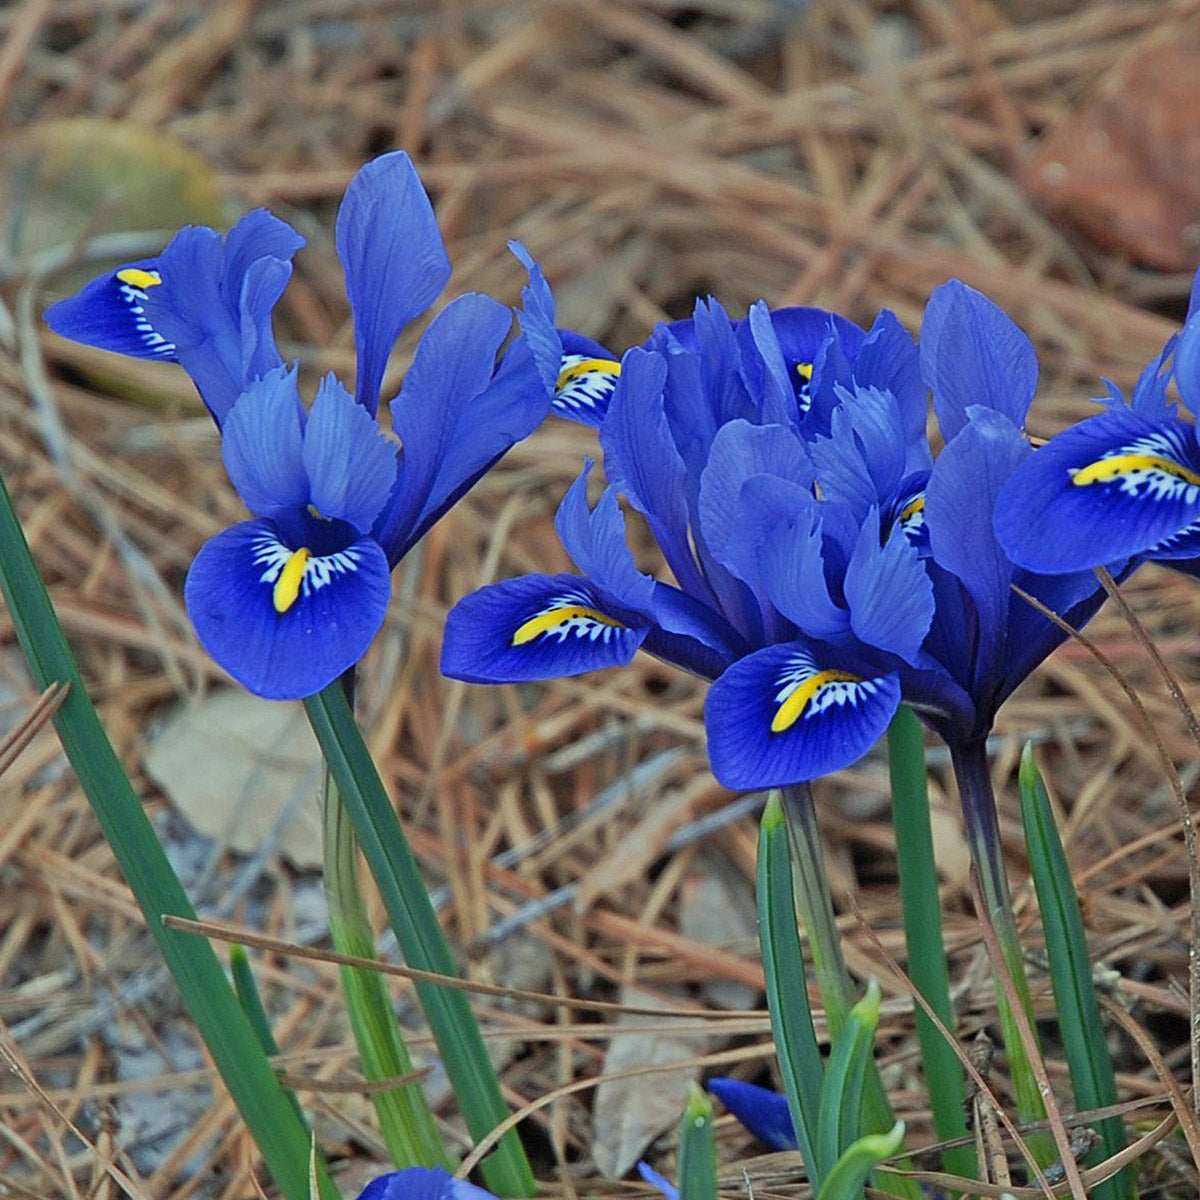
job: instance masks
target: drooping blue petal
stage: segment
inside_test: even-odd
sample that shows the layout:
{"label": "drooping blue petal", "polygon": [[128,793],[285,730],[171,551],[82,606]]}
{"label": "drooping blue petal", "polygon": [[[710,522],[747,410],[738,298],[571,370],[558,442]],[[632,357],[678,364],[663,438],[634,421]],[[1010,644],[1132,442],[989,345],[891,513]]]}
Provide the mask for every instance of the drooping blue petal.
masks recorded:
{"label": "drooping blue petal", "polygon": [[646,638],[650,624],[623,611],[617,612],[607,599],[583,577],[565,574],[556,576],[530,575],[504,581],[476,591],[460,600],[447,616],[441,662],[442,672],[449,677],[477,683],[496,683],[551,679],[628,663]]}
{"label": "drooping blue petal", "polygon": [[1000,494],[996,514],[996,532],[1012,560],[1035,572],[1056,573],[1080,570],[1145,552],[1200,518],[1200,456],[1191,427],[1178,419],[1152,419],[1131,410],[1117,408],[1087,419],[1056,436],[1027,460]]}
{"label": "drooping blue petal", "polygon": [[[446,470],[451,457],[458,458],[473,448],[477,438],[488,433],[470,415],[473,403],[491,383],[497,352],[512,325],[509,310],[488,297],[470,293],[448,304],[422,336],[399,396],[390,404],[395,430],[403,446],[403,460],[394,495],[389,502],[381,528],[375,532],[393,562],[393,546],[408,539],[426,511],[440,473]],[[544,400],[544,393],[531,359],[529,365],[534,401]]]}
{"label": "drooping blue petal", "polygon": [[392,1172],[371,1181],[359,1195],[358,1200],[495,1200],[491,1193],[464,1180],[455,1179],[442,1168],[409,1167],[397,1172]]}
{"label": "drooping blue petal", "polygon": [[1146,553],[1146,557],[1161,562],[1176,569],[1180,569],[1177,565],[1178,561],[1189,559],[1200,554],[1200,519],[1192,522],[1179,531],[1156,543]]}
{"label": "drooping blue petal", "polygon": [[709,757],[715,777],[727,788],[738,791],[789,785],[813,779],[857,762],[883,732],[900,702],[900,686],[895,674],[863,676],[828,660],[828,655],[813,644],[798,641],[770,646],[734,663],[710,688],[705,707]]}
{"label": "drooping blue petal", "polygon": [[205,544],[192,564],[185,583],[186,607],[202,644],[214,660],[249,690],[268,699],[300,699],[316,693],[361,659],[382,624],[390,596],[390,571],[380,546],[364,537],[330,553],[309,554],[308,548],[283,542],[278,524],[262,519],[234,525]]}
{"label": "drooping blue petal", "polygon": [[222,433],[222,456],[231,481],[249,510],[257,516],[269,517],[287,509],[304,507],[309,501],[309,481],[302,450],[304,414],[294,370],[280,367],[250,385],[229,410]]}
{"label": "drooping blue petal", "polygon": [[397,474],[397,448],[382,433],[374,417],[357,402],[332,374],[322,379],[304,432],[303,459],[309,482],[309,501],[322,517],[343,519],[361,532],[368,532],[391,493]]}
{"label": "drooping blue petal", "polygon": [[739,1121],[747,1130],[774,1151],[793,1150],[798,1146],[787,1098],[771,1090],[731,1078],[715,1077],[709,1079],[705,1085]]}
{"label": "drooping blue petal", "polygon": [[684,590],[702,599],[712,595],[698,568],[688,538],[687,471],[673,440],[664,409],[663,390],[668,368],[662,355],[635,348],[626,352],[618,385],[599,434],[609,480],[646,519],[671,570]]}
{"label": "drooping blue petal", "polygon": [[52,330],[75,341],[132,357],[171,362],[176,361],[175,346],[153,326],[146,313],[145,304],[149,290],[162,284],[159,258],[148,258],[126,264],[92,281],[74,295],[57,302],[45,310],[44,318]]}
{"label": "drooping blue petal", "polygon": [[638,571],[626,539],[625,522],[613,487],[606,488],[594,510],[589,509],[586,496],[587,480],[593,464],[587,459],[584,469],[564,497],[556,515],[555,526],[561,542],[578,569],[606,593],[627,607],[648,614],[653,602],[655,580]]}
{"label": "drooping blue petal", "polygon": [[336,226],[336,243],[354,319],[358,371],[354,398],[374,414],[388,358],[401,330],[431,305],[447,284],[451,270],[430,201],[406,152],[397,151],[380,156],[365,165],[352,179],[339,210]]}
{"label": "drooping blue petal", "polygon": [[679,1200],[679,1190],[670,1181],[642,1160],[637,1165],[637,1169],[642,1179],[661,1192],[666,1200]]}
{"label": "drooping blue petal", "polygon": [[978,405],[1005,415],[1016,427],[1022,427],[1035,390],[1038,370],[1035,351],[1027,336],[1001,309],[981,293],[954,279],[934,290],[925,310],[920,337],[921,375],[932,390],[934,406],[945,440],[951,441],[968,422],[968,408]]}
{"label": "drooping blue petal", "polygon": [[672,585],[655,581],[651,612],[655,623],[643,644],[645,651],[688,672],[709,680],[715,679],[735,660],[750,651],[751,647],[720,613]]}
{"label": "drooping blue petal", "polygon": [[[942,451],[934,465],[926,492],[925,516],[929,531],[931,554],[938,565],[959,578],[972,600],[977,624],[974,634],[974,674],[982,682],[992,677],[999,666],[998,658],[1003,652],[1003,634],[1008,612],[1013,565],[992,531],[999,493],[1018,466],[1032,453],[1027,441],[1008,417],[988,408],[971,408],[967,424]],[[942,620],[962,622],[963,616],[952,611],[940,615]]]}
{"label": "drooping blue petal", "polygon": [[860,537],[845,574],[844,589],[852,630],[860,641],[914,664],[933,619],[935,609],[933,587],[916,548],[901,527],[894,527],[885,543],[880,545],[880,514],[874,508],[864,521]]}

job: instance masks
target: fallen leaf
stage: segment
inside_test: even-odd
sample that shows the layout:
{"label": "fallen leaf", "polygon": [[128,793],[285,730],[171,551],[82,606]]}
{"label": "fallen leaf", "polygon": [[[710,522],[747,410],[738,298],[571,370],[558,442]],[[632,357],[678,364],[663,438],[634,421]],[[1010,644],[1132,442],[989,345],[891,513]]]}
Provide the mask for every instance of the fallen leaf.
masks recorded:
{"label": "fallen leaf", "polygon": [[1121,252],[1162,271],[1192,270],[1200,253],[1200,128],[1194,116],[1200,108],[1200,73],[1196,69],[1200,39],[1151,46],[1120,64],[1106,78],[1096,99],[1076,111],[1043,138],[1021,176],[1032,198],[1064,224],[1074,227],[1105,249]]}
{"label": "fallen leaf", "polygon": [[[620,1179],[640,1160],[651,1141],[678,1123],[697,1069],[691,1065],[677,1070],[658,1072],[603,1082],[597,1087],[593,1111],[594,1136],[592,1153],[597,1167],[607,1178]],[[676,1034],[666,1035],[654,1031],[664,1024],[679,1025],[668,1018],[622,1015],[616,1024],[647,1031],[612,1037],[604,1062],[603,1073],[608,1074],[687,1061],[702,1051],[706,1041]],[[621,997],[622,1003],[658,1007],[663,1005],[662,996],[650,996],[631,988],[624,988]]]}
{"label": "fallen leaf", "polygon": [[[723,855],[711,854],[703,856],[681,884],[679,916],[680,932],[695,941],[743,953],[757,945],[756,904],[751,884]],[[745,1009],[753,1007],[759,999],[757,989],[737,980],[714,978],[704,982],[701,991],[706,1000],[718,1007],[730,1009]]]}
{"label": "fallen leaf", "polygon": [[198,833],[211,838],[227,838],[232,849],[245,855],[255,852],[296,801],[281,837],[279,853],[298,869],[317,869],[321,864],[322,829],[318,800],[320,752],[300,706],[266,701],[238,689],[212,691],[201,703],[181,707],[167,722],[146,751],[145,770]]}

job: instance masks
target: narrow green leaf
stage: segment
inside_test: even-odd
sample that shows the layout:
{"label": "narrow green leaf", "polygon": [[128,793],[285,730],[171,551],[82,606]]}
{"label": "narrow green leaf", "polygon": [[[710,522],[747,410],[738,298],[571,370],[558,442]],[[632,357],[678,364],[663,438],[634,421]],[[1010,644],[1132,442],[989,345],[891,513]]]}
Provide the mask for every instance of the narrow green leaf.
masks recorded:
{"label": "narrow green leaf", "polygon": [[821,1093],[817,1153],[824,1173],[828,1174],[845,1149],[862,1135],[862,1108],[863,1086],[868,1063],[872,1060],[874,1037],[880,1015],[881,995],[878,983],[872,979],[862,1000],[851,1009],[844,1027],[833,1044]]}
{"label": "narrow green leaf", "polygon": [[[954,1030],[955,1021],[950,999],[948,965],[945,951],[936,861],[933,848],[922,725],[909,706],[900,706],[889,727],[887,738],[897,853],[907,953],[907,969],[912,982],[948,1030]],[[918,1005],[915,1016],[922,1063],[936,1131],[940,1140],[953,1141],[967,1137],[964,1071],[954,1049]],[[977,1167],[972,1147],[964,1144],[945,1151],[942,1156],[947,1170],[964,1178],[974,1178]]]}
{"label": "narrow green leaf", "polygon": [[824,1070],[811,1016],[803,958],[796,914],[787,826],[779,793],[772,791],[761,819],[757,874],[760,937],[769,1011],[780,1069],[801,1154],[813,1188],[819,1187],[822,1172],[815,1153]]}
{"label": "narrow green leaf", "polygon": [[817,1200],[855,1200],[862,1195],[862,1188],[869,1174],[882,1162],[898,1153],[903,1145],[905,1129],[904,1123],[898,1121],[888,1133],[866,1135],[852,1144],[839,1158],[817,1193]]}
{"label": "narrow green leaf", "polygon": [[[358,958],[375,958],[375,940],[359,881],[358,847],[349,818],[327,768],[323,773],[323,882],[327,900],[332,944],[339,953]],[[410,1074],[414,1068],[383,975],[361,968],[343,966],[339,972],[364,1076],[372,1082]],[[396,1167],[439,1166],[452,1171],[456,1166],[445,1147],[420,1081],[414,1081],[391,1090],[371,1092],[382,1136]]]}
{"label": "narrow green leaf", "polygon": [[[195,913],[98,719],[31,556],[6,488],[0,479],[0,581],[18,637],[38,689],[56,682],[69,685],[69,693],[53,719],[61,742],[122,873],[130,887],[189,1012],[272,1175],[289,1200],[308,1200],[311,1137],[277,1078],[211,946],[201,938],[168,930],[161,919],[168,914],[194,920]],[[337,1194],[321,1162],[316,1166],[322,1198],[336,1200]]]}
{"label": "narrow green leaf", "polygon": [[[458,973],[401,825],[356,724],[340,681],[305,701],[307,713],[382,898],[405,961],[413,968],[449,975]],[[472,1138],[481,1139],[509,1115],[475,1018],[464,992],[419,982],[415,988]],[[501,1196],[527,1197],[535,1194],[536,1184],[516,1131],[509,1130],[480,1168],[489,1189]]]}
{"label": "narrow green leaf", "polygon": [[679,1200],[717,1200],[717,1160],[713,1127],[713,1112],[711,1103],[703,1090],[693,1083],[679,1128]]}
{"label": "narrow green leaf", "polygon": [[[1034,760],[1031,744],[1025,745],[1019,775],[1022,814],[1030,865],[1040,908],[1060,1032],[1068,1061],[1077,1110],[1088,1110],[1118,1104],[1119,1096],[1095,990],[1083,921],[1070,870],[1043,781]],[[1127,1145],[1122,1119],[1112,1116],[1094,1123],[1102,1142],[1089,1158],[1093,1163],[1120,1153]],[[1133,1172],[1127,1167],[1092,1190],[1097,1200],[1130,1200],[1137,1194]]]}

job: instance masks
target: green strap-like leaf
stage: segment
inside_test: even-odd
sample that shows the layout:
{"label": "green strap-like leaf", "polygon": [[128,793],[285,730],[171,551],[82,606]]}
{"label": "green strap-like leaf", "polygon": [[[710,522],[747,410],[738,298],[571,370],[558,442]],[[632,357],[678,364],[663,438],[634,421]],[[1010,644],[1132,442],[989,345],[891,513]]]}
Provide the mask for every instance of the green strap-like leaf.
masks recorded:
{"label": "green strap-like leaf", "polygon": [[844,1026],[833,1045],[826,1071],[821,1095],[817,1152],[824,1173],[828,1174],[840,1156],[862,1133],[862,1109],[863,1087],[868,1062],[872,1059],[874,1036],[880,1016],[881,996],[877,982],[872,979],[865,996],[851,1009]]}
{"label": "green strap-like leaf", "polygon": [[[43,690],[55,682],[70,685],[68,696],[53,718],[61,742],[122,873],[136,899],[192,1019],[278,1186],[290,1200],[308,1200],[311,1136],[277,1078],[210,944],[197,937],[168,930],[161,919],[168,914],[194,920],[194,911],[96,714],[32,558],[6,488],[0,479],[0,580],[18,637],[37,687]],[[323,1199],[336,1200],[337,1193],[320,1161],[315,1168]]]}
{"label": "green strap-like leaf", "polygon": [[817,1193],[817,1200],[856,1200],[861,1196],[864,1183],[871,1172],[883,1161],[897,1154],[903,1145],[905,1124],[898,1121],[888,1133],[865,1135],[847,1148],[837,1161]]}
{"label": "green strap-like leaf", "polygon": [[717,1161],[713,1125],[713,1112],[711,1103],[704,1091],[693,1082],[679,1128],[679,1188],[680,1200],[717,1200]]}
{"label": "green strap-like leaf", "polygon": [[[1095,990],[1083,922],[1070,870],[1042,779],[1029,744],[1022,754],[1019,777],[1022,812],[1028,855],[1040,909],[1060,1031],[1068,1062],[1077,1109],[1088,1110],[1118,1104],[1119,1096]],[[1127,1145],[1123,1125],[1119,1117],[1108,1117],[1094,1124],[1102,1140],[1094,1159],[1119,1154]],[[1127,1167],[1092,1190],[1097,1200],[1132,1200],[1137,1190],[1131,1169]]]}
{"label": "green strap-like leaf", "polygon": [[[458,973],[401,825],[357,726],[340,682],[335,682],[305,702],[307,713],[381,896],[406,963],[413,968],[448,975]],[[421,981],[414,985],[468,1128],[473,1138],[481,1139],[510,1115],[479,1028],[464,992]],[[481,1168],[487,1187],[507,1198],[533,1196],[537,1186],[515,1130],[508,1130]]]}

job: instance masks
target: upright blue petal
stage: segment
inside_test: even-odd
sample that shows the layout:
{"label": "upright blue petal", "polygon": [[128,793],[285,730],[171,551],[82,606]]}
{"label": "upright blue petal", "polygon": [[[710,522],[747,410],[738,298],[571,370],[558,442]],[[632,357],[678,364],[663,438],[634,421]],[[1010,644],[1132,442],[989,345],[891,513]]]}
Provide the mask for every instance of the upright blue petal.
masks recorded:
{"label": "upright blue petal", "polygon": [[715,1077],[709,1079],[705,1085],[739,1121],[747,1130],[774,1151],[794,1150],[798,1146],[787,1098],[771,1090],[731,1078]]}
{"label": "upright blue petal", "polygon": [[1176,383],[1183,401],[1194,414],[1200,412],[1200,312],[1190,312],[1175,348],[1174,363],[1174,372]]}
{"label": "upright blue petal", "polygon": [[[942,451],[934,465],[926,493],[925,512],[932,556],[938,565],[958,577],[972,599],[978,624],[974,640],[974,673],[981,686],[999,670],[1010,597],[1013,566],[992,530],[1000,492],[1019,465],[1032,453],[1028,443],[1009,418],[988,408],[973,408],[968,423]],[[962,613],[946,612],[939,619],[963,624]]]}
{"label": "upright blue petal", "polygon": [[302,449],[304,414],[298,390],[295,371],[281,366],[250,385],[229,411],[222,433],[222,456],[231,481],[249,510],[257,516],[269,517],[291,508],[303,508],[309,501],[309,482]]}
{"label": "upright blue petal", "polygon": [[315,694],[360,660],[382,624],[390,596],[390,570],[380,546],[364,537],[323,553],[287,538],[276,521],[259,519],[230,527],[205,544],[192,564],[185,583],[185,602],[199,639],[213,659],[249,690],[268,699],[291,700]]}
{"label": "upright blue petal", "polygon": [[793,366],[790,370],[782,349],[769,308],[761,299],[751,307],[747,320],[739,331],[745,339],[748,335],[750,346],[743,345],[743,371],[748,387],[762,396],[762,421],[768,424],[795,424],[799,414],[797,395],[807,387],[808,379]]}
{"label": "upright blue petal", "polygon": [[700,599],[712,595],[695,562],[688,535],[687,471],[674,443],[664,410],[663,391],[668,366],[661,355],[635,348],[625,353],[619,384],[599,433],[609,480],[646,519],[671,569],[682,588]]}
{"label": "upright blue petal", "polygon": [[927,388],[921,375],[920,356],[916,342],[891,311],[885,309],[879,313],[853,364],[853,381],[860,388],[872,388],[889,393],[896,399],[906,454],[905,473],[930,469],[932,461],[927,432],[928,409]]}
{"label": "upright blue petal", "polygon": [[830,437],[818,437],[812,442],[811,451],[824,497],[847,505],[861,521],[870,509],[887,502],[894,496],[905,474],[908,455],[898,402],[892,393],[856,385],[852,393],[838,386],[839,403],[830,416]]}
{"label": "upright blue petal", "polygon": [[563,545],[579,570],[604,591],[626,607],[648,613],[652,606],[656,581],[638,571],[626,540],[625,523],[613,487],[606,488],[594,510],[589,509],[586,497],[587,479],[593,464],[588,459],[583,471],[565,495],[556,515],[556,530]]}
{"label": "upright blue petal", "polygon": [[511,579],[481,589],[461,599],[447,615],[440,669],[448,677],[478,683],[497,683],[552,679],[628,663],[646,638],[650,626],[643,618],[616,607],[585,578],[566,574],[554,576],[532,575]]}
{"label": "upright blue petal", "polygon": [[934,616],[935,609],[933,587],[917,549],[901,527],[894,527],[885,543],[880,544],[880,518],[878,510],[872,510],[863,524],[859,540],[845,574],[844,589],[852,631],[861,642],[915,663]]}
{"label": "upright blue petal", "polygon": [[361,532],[369,531],[392,491],[397,475],[397,448],[383,434],[374,417],[355,401],[333,375],[322,379],[304,432],[303,459],[309,483],[309,501],[322,517],[342,519]]}
{"label": "upright blue petal", "polygon": [[176,362],[175,345],[155,327],[148,317],[145,306],[150,290],[161,285],[160,259],[148,258],[125,264],[91,282],[73,296],[56,302],[45,311],[44,318],[52,330],[75,341],[128,356],[159,361]]}
{"label": "upright blue petal", "polygon": [[[512,325],[509,310],[488,297],[470,293],[451,302],[431,324],[422,337],[398,397],[390,403],[394,426],[403,447],[403,462],[395,490],[377,535],[394,563],[396,546],[411,544],[411,534],[426,512],[440,473],[445,470],[452,453],[471,449],[477,436],[487,432],[468,416],[473,403],[492,381],[497,352]],[[535,402],[544,396],[531,360],[529,364]]]}
{"label": "upright blue petal", "polygon": [[398,151],[383,155],[366,164],[351,181],[341,205],[336,222],[336,244],[345,275],[347,292],[354,318],[358,371],[354,398],[374,414],[388,358],[401,330],[431,305],[449,281],[451,270],[430,201],[406,152]]}
{"label": "upright blue petal", "polygon": [[1038,370],[1035,352],[1026,334],[997,306],[983,294],[955,279],[935,289],[926,307],[920,338],[921,370],[926,383],[932,388],[935,410],[945,439],[950,442],[968,422],[968,408],[979,405],[1005,415],[1016,427],[1022,427],[1035,390]]}
{"label": "upright blue petal", "polygon": [[1015,562],[1038,573],[1061,573],[1085,569],[1146,552],[1200,518],[1200,457],[1192,427],[1177,419],[1152,419],[1128,409],[1114,409],[1079,422],[1040,448],[1017,470],[998,498],[995,525],[1002,545]]}
{"label": "upright blue petal", "polygon": [[548,392],[554,393],[559,374],[563,355],[562,340],[556,328],[556,306],[552,292],[539,265],[519,241],[509,240],[508,247],[528,271],[529,282],[522,292],[522,306],[517,315],[522,330],[527,340],[539,373]]}
{"label": "upright blue petal", "polygon": [[895,674],[870,675],[846,669],[815,644],[800,641],[770,646],[734,663],[710,688],[704,710],[709,756],[714,775],[726,787],[738,792],[805,782],[855,763],[884,731],[900,702],[900,686]]}

